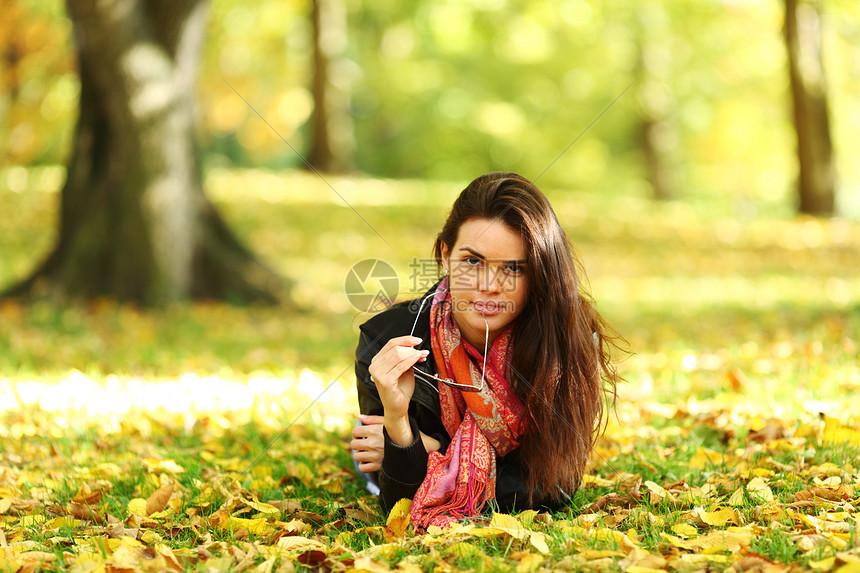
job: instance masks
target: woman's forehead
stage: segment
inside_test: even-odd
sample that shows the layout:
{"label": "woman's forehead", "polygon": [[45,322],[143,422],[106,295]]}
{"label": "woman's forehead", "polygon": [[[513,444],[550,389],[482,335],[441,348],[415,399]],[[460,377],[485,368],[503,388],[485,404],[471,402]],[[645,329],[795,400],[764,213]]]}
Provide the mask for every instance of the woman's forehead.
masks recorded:
{"label": "woman's forehead", "polygon": [[460,226],[454,250],[470,250],[475,251],[489,258],[509,260],[524,260],[526,256],[526,250],[524,241],[520,234],[500,219],[473,218],[466,221]]}

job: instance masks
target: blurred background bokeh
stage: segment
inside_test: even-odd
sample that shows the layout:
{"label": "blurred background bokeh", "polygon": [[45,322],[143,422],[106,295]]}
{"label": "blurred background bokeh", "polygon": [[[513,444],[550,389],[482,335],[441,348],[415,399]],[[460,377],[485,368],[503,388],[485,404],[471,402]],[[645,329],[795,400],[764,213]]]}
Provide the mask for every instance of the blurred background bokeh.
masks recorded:
{"label": "blurred background bokeh", "polygon": [[[210,302],[148,310],[103,297],[87,302],[0,300],[0,379],[65,380],[73,369],[98,382],[111,377],[175,378],[188,372],[242,381],[257,377],[298,379],[303,368],[317,373],[321,387],[338,378],[348,387],[355,336],[362,318],[344,294],[344,280],[353,263],[376,256],[397,268],[401,299],[416,294],[413,260],[427,256],[451,201],[469,180],[489,170],[511,170],[539,180],[584,262],[598,306],[628,340],[634,355],[622,365],[632,394],[660,392],[671,398],[766,390],[777,404],[838,400],[860,387],[857,365],[860,324],[860,167],[857,148],[860,114],[860,4],[851,0],[799,4],[819,32],[821,62],[799,62],[822,79],[817,96],[826,95],[835,170],[835,207],[812,216],[799,214],[797,139],[784,26],[786,4],[777,0],[554,0],[385,1],[329,0],[211,0],[196,87],[196,137],[201,151],[203,188],[240,239],[291,285],[289,307],[239,307]],[[2,0],[0,30],[0,289],[26,278],[56,241],[59,198],[71,153],[81,91],[70,19],[58,0]]]}

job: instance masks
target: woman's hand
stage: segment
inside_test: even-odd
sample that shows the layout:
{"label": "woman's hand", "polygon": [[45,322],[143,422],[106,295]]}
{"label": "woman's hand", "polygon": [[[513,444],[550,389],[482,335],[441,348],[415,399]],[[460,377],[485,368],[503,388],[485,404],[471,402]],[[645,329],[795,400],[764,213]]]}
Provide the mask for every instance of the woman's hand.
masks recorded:
{"label": "woman's hand", "polygon": [[358,469],[365,473],[377,472],[381,469],[381,465],[384,454],[384,440],[382,431],[384,418],[380,416],[360,415],[359,418],[362,424],[353,428],[352,434],[354,439],[350,442],[350,446],[353,452],[352,456],[355,461],[359,463]]}
{"label": "woman's hand", "polygon": [[421,343],[421,339],[413,336],[403,336],[389,340],[372,360],[369,368],[369,372],[375,384],[384,409],[384,424],[390,438],[396,444],[402,447],[408,446],[414,439],[408,419],[408,408],[415,386],[415,379],[411,368],[416,362],[425,360],[430,350],[418,350],[413,347]]}
{"label": "woman's hand", "polygon": [[[382,430],[384,422],[384,416],[360,415],[359,418],[362,424],[354,427],[352,432],[353,438],[350,444],[353,459],[359,463],[358,469],[364,473],[368,473],[380,471],[384,453],[384,439]],[[421,432],[420,437],[427,452],[440,449],[441,445],[439,441]]]}

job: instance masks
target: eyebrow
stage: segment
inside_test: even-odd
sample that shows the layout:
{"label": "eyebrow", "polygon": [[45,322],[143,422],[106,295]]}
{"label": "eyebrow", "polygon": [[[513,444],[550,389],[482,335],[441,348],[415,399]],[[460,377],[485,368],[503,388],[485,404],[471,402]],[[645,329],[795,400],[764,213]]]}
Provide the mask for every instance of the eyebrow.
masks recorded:
{"label": "eyebrow", "polygon": [[[468,252],[475,256],[485,260],[487,260],[487,257],[480,253],[469,247],[462,247],[458,250]],[[502,261],[508,263],[512,263],[524,265],[527,261],[524,259],[513,259],[509,260]]]}

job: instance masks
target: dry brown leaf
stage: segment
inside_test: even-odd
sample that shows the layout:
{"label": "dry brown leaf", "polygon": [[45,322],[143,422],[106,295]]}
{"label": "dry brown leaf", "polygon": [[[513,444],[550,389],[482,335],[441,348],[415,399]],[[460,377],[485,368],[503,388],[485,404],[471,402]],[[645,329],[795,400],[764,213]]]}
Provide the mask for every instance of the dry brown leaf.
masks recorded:
{"label": "dry brown leaf", "polygon": [[304,521],[309,522],[314,525],[318,526],[322,524],[326,521],[325,517],[318,513],[305,511],[297,511],[290,516],[295,519],[299,519]]}
{"label": "dry brown leaf", "polygon": [[70,515],[77,519],[93,521],[97,523],[104,523],[105,519],[102,515],[96,512],[90,507],[87,505],[79,503],[71,503],[68,509],[69,515]]}
{"label": "dry brown leaf", "polygon": [[174,490],[174,484],[173,483],[160,488],[153,492],[146,501],[146,515],[148,516],[164,510]]}
{"label": "dry brown leaf", "polygon": [[767,420],[766,424],[763,428],[750,432],[747,436],[747,440],[754,442],[770,442],[782,438],[785,434],[785,427],[781,421],[773,418]]}
{"label": "dry brown leaf", "polygon": [[93,505],[97,504],[102,500],[103,494],[103,489],[99,488],[94,491],[86,482],[82,484],[77,493],[73,498],[72,502],[85,505]]}
{"label": "dry brown leaf", "polygon": [[619,495],[618,493],[610,493],[602,496],[583,511],[586,513],[595,513],[601,511],[607,510],[608,507],[621,507],[628,508],[637,503],[631,497]]}
{"label": "dry brown leaf", "polygon": [[795,501],[812,501],[816,498],[832,501],[845,501],[853,499],[854,495],[853,488],[841,485],[836,488],[818,487],[800,491],[795,493]]}
{"label": "dry brown leaf", "polygon": [[285,514],[289,514],[300,511],[303,509],[300,501],[293,499],[284,499],[280,500],[271,500],[266,503],[276,508]]}
{"label": "dry brown leaf", "polygon": [[617,564],[625,571],[629,571],[631,567],[636,567],[653,570],[660,570],[665,568],[667,564],[666,559],[660,555],[653,554],[643,548],[636,547],[628,553],[626,557]]}
{"label": "dry brown leaf", "polygon": [[326,553],[321,550],[308,550],[298,556],[297,561],[303,565],[310,567],[314,567],[318,566],[325,561]]}
{"label": "dry brown leaf", "polygon": [[757,553],[748,553],[735,560],[734,564],[734,568],[739,571],[750,571],[756,573],[784,573],[789,571],[790,567],[770,560],[763,556]]}
{"label": "dry brown leaf", "polygon": [[278,524],[281,529],[288,535],[300,535],[311,532],[312,528],[309,524],[297,519],[294,519],[288,522]]}

